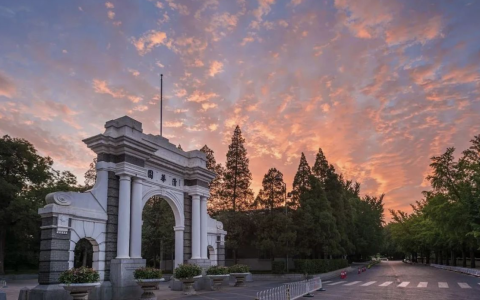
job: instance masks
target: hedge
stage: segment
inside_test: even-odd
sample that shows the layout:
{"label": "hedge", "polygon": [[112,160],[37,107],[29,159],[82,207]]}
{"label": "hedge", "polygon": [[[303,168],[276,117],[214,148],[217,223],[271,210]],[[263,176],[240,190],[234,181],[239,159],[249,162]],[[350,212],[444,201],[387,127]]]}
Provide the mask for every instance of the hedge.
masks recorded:
{"label": "hedge", "polygon": [[284,274],[285,272],[285,262],[283,261],[273,261],[272,264],[272,273],[275,274]]}
{"label": "hedge", "polygon": [[305,274],[314,274],[325,273],[344,268],[348,267],[348,261],[345,259],[298,259],[294,260],[295,266],[295,270],[300,273]]}

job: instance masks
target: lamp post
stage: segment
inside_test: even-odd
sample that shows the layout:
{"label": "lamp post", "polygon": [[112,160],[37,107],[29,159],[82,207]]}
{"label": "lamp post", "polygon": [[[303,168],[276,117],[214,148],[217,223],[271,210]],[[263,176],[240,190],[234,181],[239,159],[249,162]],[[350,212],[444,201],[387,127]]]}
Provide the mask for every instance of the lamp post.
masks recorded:
{"label": "lamp post", "polygon": [[[287,195],[287,191],[286,184],[283,180],[283,176],[278,175],[274,178],[279,181],[283,184],[285,194],[284,195],[285,214],[286,217],[287,215],[287,197],[289,198],[290,197],[290,193],[288,193],[288,197]],[[289,266],[288,247],[288,238],[287,240],[286,259],[286,266],[287,274],[289,270]]]}

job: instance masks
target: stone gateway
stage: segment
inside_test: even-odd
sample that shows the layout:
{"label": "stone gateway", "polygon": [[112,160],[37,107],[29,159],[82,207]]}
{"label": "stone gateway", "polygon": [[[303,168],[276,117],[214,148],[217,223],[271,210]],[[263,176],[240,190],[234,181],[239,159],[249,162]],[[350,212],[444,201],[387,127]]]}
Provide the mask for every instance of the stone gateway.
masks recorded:
{"label": "stone gateway", "polygon": [[215,174],[207,169],[205,154],[199,150],[185,151],[179,149],[164,137],[143,133],[142,124],[127,116],[106,122],[104,133],[85,139],[84,143],[97,154],[97,175],[94,187],[85,193],[69,192],[58,192],[47,195],[46,199],[47,205],[39,210],[42,219],[39,280],[39,285],[30,291],[30,299],[68,299],[68,294],[57,284],[60,273],[74,266],[74,254],[76,243],[83,239],[89,240],[93,248],[92,267],[100,273],[101,287],[97,289],[90,299],[128,299],[141,292],[133,279],[133,270],[146,265],[141,255],[142,237],[142,212],[145,204],[152,196],[159,196],[166,200],[172,209],[175,220],[175,241],[174,266],[185,263],[196,263],[203,267],[214,265],[224,265],[225,255],[224,243],[226,233],[223,229],[223,224],[209,217],[207,212],[208,186]]}

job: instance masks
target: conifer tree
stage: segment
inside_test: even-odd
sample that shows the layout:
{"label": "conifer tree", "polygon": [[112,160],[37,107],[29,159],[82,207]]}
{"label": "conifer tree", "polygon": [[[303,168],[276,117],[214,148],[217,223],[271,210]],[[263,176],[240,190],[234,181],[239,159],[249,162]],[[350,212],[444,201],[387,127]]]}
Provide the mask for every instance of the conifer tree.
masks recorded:
{"label": "conifer tree", "polygon": [[243,210],[250,206],[253,201],[253,190],[250,188],[252,176],[249,167],[249,160],[247,157],[247,152],[244,146],[245,140],[243,137],[239,126],[237,125],[234,131],[226,158],[226,168],[224,176],[224,192],[225,200],[229,202],[227,206],[230,209],[234,211]]}
{"label": "conifer tree", "polygon": [[303,189],[299,199],[299,206],[295,213],[295,223],[298,229],[297,238],[297,243],[300,252],[313,258],[319,258],[323,255],[334,253],[338,251],[339,239],[340,239],[332,209],[326,197],[320,181],[314,175],[309,175],[308,178],[309,183],[307,188]]}
{"label": "conifer tree", "polygon": [[220,210],[226,209],[226,204],[222,196],[223,177],[225,172],[224,168],[221,164],[217,164],[214,155],[214,151],[206,145],[199,150],[206,154],[206,168],[216,174],[216,177],[209,183],[210,195],[208,202],[208,210],[210,214],[214,214]]}
{"label": "conifer tree", "polygon": [[345,215],[345,200],[344,202],[345,192],[343,186],[341,177],[335,172],[334,166],[329,164],[321,148],[319,148],[314,166],[312,169],[314,175],[322,184],[326,196],[333,210],[333,214],[336,220],[336,225],[341,238],[341,247],[337,248],[341,252],[332,254],[346,254],[346,251],[351,249],[352,245],[348,239],[345,228],[346,224]]}
{"label": "conifer tree", "polygon": [[313,174],[323,183],[324,183],[327,176],[328,168],[329,170],[329,165],[327,160],[321,148],[319,148],[314,165],[312,169]]}
{"label": "conifer tree", "polygon": [[307,161],[303,152],[302,152],[300,161],[298,169],[293,181],[292,200],[291,206],[296,206],[299,204],[299,200],[301,195],[304,190],[309,189],[310,183],[309,177],[312,173]]}
{"label": "conifer tree", "polygon": [[283,182],[283,175],[280,171],[275,168],[270,168],[264,176],[262,183],[262,188],[259,192],[255,201],[255,206],[263,209],[267,209],[271,211],[272,209],[283,206],[285,199],[285,186]]}

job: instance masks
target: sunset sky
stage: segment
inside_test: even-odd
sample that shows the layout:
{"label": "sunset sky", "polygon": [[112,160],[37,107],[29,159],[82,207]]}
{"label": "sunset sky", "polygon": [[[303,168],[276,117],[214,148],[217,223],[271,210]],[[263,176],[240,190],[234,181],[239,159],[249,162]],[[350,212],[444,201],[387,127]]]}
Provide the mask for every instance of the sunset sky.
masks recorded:
{"label": "sunset sky", "polygon": [[429,171],[429,157],[440,154],[448,146],[454,146],[460,151],[468,147],[469,140],[480,132],[480,1],[395,1],[245,0],[79,1],[2,0],[0,4],[0,133],[28,139],[42,154],[52,156],[57,169],[73,171],[83,184],[83,175],[94,155],[80,140],[102,132],[106,121],[128,115],[142,122],[146,133],[159,133],[159,74],[164,73],[164,136],[185,150],[198,149],[206,144],[215,151],[216,160],[223,163],[234,127],[239,124],[246,140],[255,191],[259,189],[263,176],[271,166],[284,172],[289,189],[303,151],[311,165],[320,146],[329,160],[347,178],[360,181],[363,193],[375,195],[386,193],[385,208],[408,209],[408,204],[421,198],[420,192],[430,188],[425,178]]}

